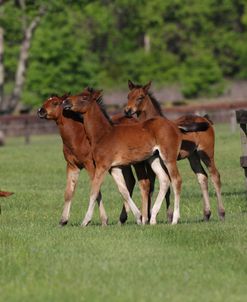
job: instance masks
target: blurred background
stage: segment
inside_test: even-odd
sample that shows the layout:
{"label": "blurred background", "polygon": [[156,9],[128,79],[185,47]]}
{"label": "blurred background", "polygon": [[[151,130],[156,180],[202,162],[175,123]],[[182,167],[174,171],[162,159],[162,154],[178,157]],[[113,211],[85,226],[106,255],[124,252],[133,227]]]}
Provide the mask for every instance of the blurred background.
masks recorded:
{"label": "blurred background", "polygon": [[[126,102],[128,78],[136,83],[145,84],[148,80],[153,80],[152,89],[158,100],[168,108],[177,105],[197,105],[196,109],[178,109],[193,112],[201,112],[198,108],[207,113],[209,109],[200,106],[217,101],[218,111],[229,102],[231,109],[247,107],[247,4],[246,0],[152,0],[109,0],[87,1],[52,0],[48,1],[18,0],[0,1],[0,114],[26,113],[37,108],[49,96],[54,93],[59,95],[66,92],[77,93],[88,85],[104,89],[106,103],[117,111]],[[231,119],[230,114],[227,119]]]}

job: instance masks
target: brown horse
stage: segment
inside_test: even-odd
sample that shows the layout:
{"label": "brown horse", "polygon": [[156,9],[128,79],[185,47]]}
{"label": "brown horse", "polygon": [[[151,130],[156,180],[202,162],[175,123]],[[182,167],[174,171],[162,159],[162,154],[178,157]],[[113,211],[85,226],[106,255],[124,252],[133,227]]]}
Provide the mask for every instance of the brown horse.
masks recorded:
{"label": "brown horse", "polygon": [[[63,109],[61,105],[64,99],[67,98],[67,94],[61,97],[53,96],[46,100],[43,105],[38,111],[38,115],[40,118],[44,118],[48,120],[54,120],[58,126],[63,143],[63,151],[66,162],[67,162],[66,176],[66,187],[64,197],[64,206],[61,219],[59,223],[62,227],[67,224],[69,219],[71,203],[78,180],[81,169],[85,168],[91,180],[93,179],[95,168],[93,162],[90,145],[85,135],[82,119],[78,114],[71,112],[63,112]],[[103,204],[100,191],[97,199],[102,225],[106,225],[108,220]]]}
{"label": "brown horse", "polygon": [[[101,96],[101,91],[94,91],[88,96],[77,95],[75,96],[69,96],[63,103],[65,109],[81,113],[83,116],[86,134],[89,139],[91,146],[96,168],[95,174],[92,183],[88,210],[82,225],[87,225],[92,218],[95,201],[106,173],[110,169],[112,169],[112,174],[124,199],[128,201],[131,210],[139,223],[141,214],[123,185],[123,177],[120,169],[115,173],[116,168],[149,159],[151,166],[158,178],[160,183],[160,189],[156,200],[152,210],[152,214],[150,224],[156,224],[156,216],[159,210],[171,180],[172,186],[174,193],[174,202],[173,225],[178,222],[180,215],[179,205],[181,188],[181,179],[176,163],[180,148],[182,135],[177,126],[169,120],[159,117],[151,119],[142,123],[136,123],[132,125],[114,125],[98,103]],[[156,151],[159,151],[160,156],[169,173],[170,179],[165,172],[158,157],[152,157]]]}
{"label": "brown horse", "polygon": [[[70,111],[63,110],[62,103],[65,98],[67,98],[67,94],[61,97],[53,96],[46,100],[43,105],[38,111],[38,117],[50,120],[54,120],[58,126],[63,143],[63,150],[65,159],[67,162],[67,181],[65,193],[65,199],[64,208],[60,222],[61,225],[67,225],[72,199],[79,175],[81,169],[85,168],[88,173],[91,180],[93,179],[95,168],[92,156],[91,147],[86,136],[82,118],[80,114]],[[144,205],[148,202],[149,184],[149,180],[142,164],[135,165],[136,174],[138,179]],[[122,168],[123,175],[128,190],[131,196],[135,184],[135,180],[131,168],[128,166]],[[101,199],[101,194],[96,199],[99,205],[100,215],[103,226],[107,223],[107,217]],[[127,217],[126,209],[129,210],[128,206],[125,202],[125,205],[120,216],[120,222],[123,223],[126,221]],[[124,123],[133,123],[133,121],[122,116],[116,116],[114,121]],[[86,88],[81,95],[86,95],[90,92]]]}
{"label": "brown horse", "polygon": [[[2,191],[0,191],[0,197],[7,197],[13,194],[12,192]],[[0,206],[0,215],[1,213],[1,204]]]}
{"label": "brown horse", "polygon": [[13,194],[12,192],[2,191],[0,191],[0,197],[7,197]]}
{"label": "brown horse", "polygon": [[[216,167],[214,157],[214,130],[211,121],[204,117],[196,116],[184,116],[174,121],[178,125],[195,122],[200,123],[209,122],[209,126],[206,131],[185,133],[182,134],[182,142],[181,149],[179,153],[178,159],[188,158],[191,167],[193,171],[197,176],[201,189],[203,197],[204,213],[204,219],[207,220],[210,218],[211,212],[208,189],[208,179],[207,174],[204,169],[201,162],[205,164],[209,171],[216,192],[218,204],[218,213],[220,218],[224,220],[225,212],[221,195],[221,186],[220,175]],[[158,102],[149,91],[151,84],[151,82],[143,86],[141,85],[136,85],[130,81],[128,83],[130,91],[128,95],[128,103],[125,109],[126,115],[131,116],[136,114],[139,121],[142,122],[148,119],[159,116],[164,117],[159,103]]]}

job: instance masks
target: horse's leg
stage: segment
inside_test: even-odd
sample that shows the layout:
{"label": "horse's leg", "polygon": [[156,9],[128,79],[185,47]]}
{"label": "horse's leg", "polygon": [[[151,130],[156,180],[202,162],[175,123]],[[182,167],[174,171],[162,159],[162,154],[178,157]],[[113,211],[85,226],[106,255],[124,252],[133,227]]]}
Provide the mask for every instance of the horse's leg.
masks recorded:
{"label": "horse's leg", "polygon": [[139,210],[132,199],[126,186],[123,175],[122,170],[119,168],[112,168],[111,173],[111,174],[115,181],[118,187],[119,191],[124,199],[125,200],[128,202],[129,206],[137,221],[137,224],[141,224],[141,215]]}
{"label": "horse's leg", "polygon": [[168,223],[171,223],[173,218],[173,210],[170,206],[170,198],[171,192],[170,185],[167,191],[165,196],[166,202],[167,215]]}
{"label": "horse's leg", "polygon": [[141,162],[134,165],[134,166],[138,180],[141,194],[142,202],[142,211],[141,209],[142,215],[142,224],[146,224],[148,221],[148,205],[150,198],[149,199],[150,187],[150,181],[147,174],[146,168],[146,164],[145,162]]}
{"label": "horse's leg", "polygon": [[99,211],[100,218],[102,225],[103,226],[107,226],[108,222],[108,218],[103,204],[102,195],[100,191],[99,192],[99,193],[96,199],[97,203],[98,203]]}
{"label": "horse's leg", "polygon": [[160,158],[158,157],[154,158],[153,160],[153,158],[149,161],[152,168],[158,178],[160,187],[159,190],[157,197],[152,209],[151,214],[150,224],[152,225],[156,224],[156,217],[159,211],[162,204],[162,202],[169,187],[170,183],[169,177],[163,168],[160,162]]}
{"label": "horse's leg", "polygon": [[[123,175],[127,188],[129,192],[130,196],[132,196],[133,191],[135,184],[135,179],[132,171],[131,166],[126,166],[122,168]],[[119,218],[119,222],[120,224],[124,224],[126,221],[128,217],[128,213],[130,210],[129,205],[127,201],[124,201],[124,204]]]}
{"label": "horse's leg", "polygon": [[[168,223],[171,223],[173,219],[173,210],[170,204],[170,200],[171,190],[170,185],[165,195],[166,203],[166,212]],[[161,164],[166,174],[169,176],[169,173],[166,167],[161,159],[160,160]]]}
{"label": "horse's leg", "polygon": [[104,169],[98,169],[96,168],[95,174],[93,179],[92,182],[91,187],[90,198],[87,212],[85,216],[81,225],[82,226],[87,226],[90,222],[92,218],[93,214],[93,211],[95,206],[96,200],[99,195],[100,191],[100,187],[103,181],[105,175],[107,171]]}
{"label": "horse's leg", "polygon": [[[97,203],[98,203],[100,219],[101,219],[102,226],[106,226],[108,223],[108,218],[103,204],[102,195],[100,191],[96,199]],[[91,183],[94,177],[95,169],[95,168],[94,164],[92,160],[90,160],[84,163],[85,168],[87,171],[89,175],[91,181]]]}
{"label": "horse's leg", "polygon": [[208,179],[207,174],[201,164],[200,159],[197,152],[194,152],[188,159],[190,163],[191,168],[196,175],[200,186],[203,197],[203,208],[204,220],[208,221],[210,219],[211,213],[209,196],[208,189]]}
{"label": "horse's leg", "polygon": [[180,199],[182,180],[180,174],[177,167],[177,162],[175,159],[173,160],[166,161],[166,157],[164,156],[165,152],[162,152],[162,147],[160,150],[160,156],[162,159],[168,171],[170,178],[174,194],[174,209],[172,221],[172,224],[177,224],[178,221],[180,217]]}
{"label": "horse's leg", "polygon": [[64,206],[61,219],[60,220],[59,224],[62,226],[66,225],[68,223],[70,211],[71,204],[73,195],[78,181],[80,170],[76,167],[70,167],[68,164],[67,166],[66,175],[67,173],[66,187],[64,195]]}
{"label": "horse's leg", "polygon": [[151,216],[151,210],[152,200],[152,196],[154,191],[155,185],[155,181],[156,175],[152,169],[150,164],[147,160],[146,162],[146,168],[150,184],[150,188],[148,196],[148,220],[150,220]]}
{"label": "horse's leg", "polygon": [[199,155],[207,167],[209,171],[211,178],[213,184],[215,189],[217,198],[218,206],[218,214],[220,218],[220,219],[224,220],[225,216],[225,211],[222,199],[221,192],[221,184],[220,175],[216,167],[213,156],[212,158],[205,156],[205,154],[201,152]]}

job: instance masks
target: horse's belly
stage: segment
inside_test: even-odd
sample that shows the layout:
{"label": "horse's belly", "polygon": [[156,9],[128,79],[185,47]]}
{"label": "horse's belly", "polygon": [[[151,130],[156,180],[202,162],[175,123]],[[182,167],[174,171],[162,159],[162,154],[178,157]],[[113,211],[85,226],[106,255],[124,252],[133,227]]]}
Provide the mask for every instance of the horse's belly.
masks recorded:
{"label": "horse's belly", "polygon": [[134,147],[130,146],[132,147],[126,147],[120,150],[115,154],[112,166],[125,165],[127,165],[139,162],[145,160],[150,157],[153,153],[152,148],[150,147]]}

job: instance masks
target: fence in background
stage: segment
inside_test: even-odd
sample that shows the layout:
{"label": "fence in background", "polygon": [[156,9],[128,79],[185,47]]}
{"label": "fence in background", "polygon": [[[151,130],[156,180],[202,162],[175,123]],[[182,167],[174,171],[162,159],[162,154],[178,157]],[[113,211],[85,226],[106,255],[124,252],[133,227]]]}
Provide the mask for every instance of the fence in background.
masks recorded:
{"label": "fence in background", "polygon": [[58,133],[57,127],[54,121],[51,121],[43,120],[39,118],[35,115],[25,114],[21,114],[23,115],[14,116],[10,115],[0,116],[0,130],[6,137],[11,136],[22,136],[25,138],[25,142],[29,144],[30,138],[30,136],[36,134],[47,134]]}
{"label": "fence in background", "polygon": [[[170,119],[174,119],[182,115],[190,114],[194,114],[203,115],[208,114],[211,120],[215,123],[228,123],[232,131],[236,131],[237,125],[235,114],[235,110],[242,109],[247,109],[247,101],[243,101],[239,102],[236,101],[231,103],[230,102],[209,104],[196,105],[190,106],[177,106],[166,108],[165,106],[163,109],[166,117]],[[47,134],[58,133],[57,127],[54,121],[49,121],[40,119],[35,115],[24,114],[17,116],[9,116],[11,115],[0,116],[0,131],[6,136],[23,136],[28,144],[31,135],[38,134]],[[113,114],[117,112],[115,112],[111,111],[108,113]]]}
{"label": "fence in background", "polygon": [[247,187],[247,110],[240,110],[236,111],[236,119],[238,124],[240,124],[241,143],[242,147],[242,155],[240,158],[240,164],[243,169],[244,169],[246,180],[246,189]]}

